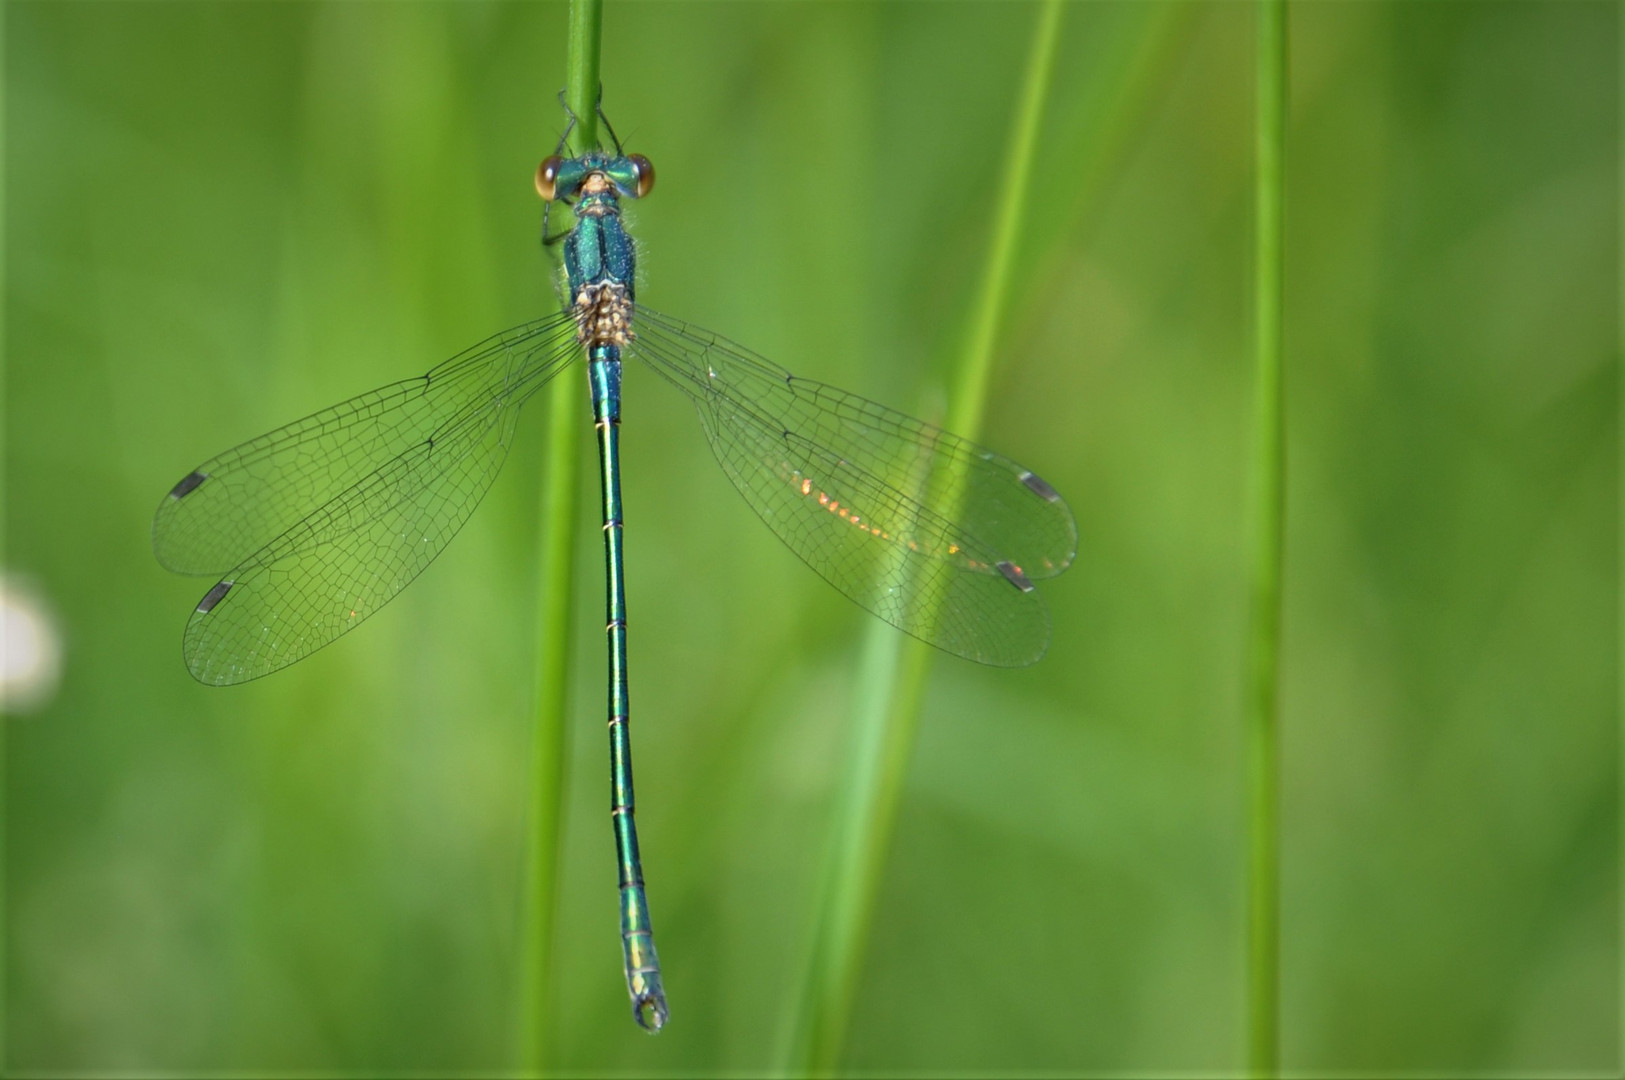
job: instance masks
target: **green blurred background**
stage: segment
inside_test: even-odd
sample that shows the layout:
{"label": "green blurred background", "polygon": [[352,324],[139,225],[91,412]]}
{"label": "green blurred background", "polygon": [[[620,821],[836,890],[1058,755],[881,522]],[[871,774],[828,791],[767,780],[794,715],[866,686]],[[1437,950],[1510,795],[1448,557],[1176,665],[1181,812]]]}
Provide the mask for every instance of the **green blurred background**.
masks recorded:
{"label": "green blurred background", "polygon": [[[32,583],[58,614],[66,661],[56,697],[5,724],[7,1070],[503,1071],[512,1059],[536,622],[541,407],[486,504],[437,566],[365,629],[279,676],[229,691],[194,685],[179,659],[180,628],[207,583],[165,575],[148,550],[149,514],[175,480],[211,453],[313,409],[411,373],[552,305],[529,174],[561,130],[562,4],[7,3],[5,24],[5,570]],[[1307,1071],[1612,1071],[1618,1061],[1617,418],[1618,11],[1612,3],[1293,4],[1286,325],[1290,458],[1284,663],[1283,1064]],[[1079,563],[1045,589],[1056,629],[1048,658],[1017,672],[935,663],[844,1063],[856,1072],[1232,1071],[1242,1064],[1244,839],[1241,738],[1250,350],[1253,7],[1087,3],[1068,9],[1012,310],[983,441],[1042,472],[1079,516]],[[564,1072],[758,1073],[779,1061],[868,621],[763,530],[715,465],[687,404],[644,370],[629,371],[624,445],[640,821],[674,1020],[657,1040],[630,1024],[620,968],[602,714],[598,527],[584,502],[552,1065]],[[604,25],[605,109],[661,181],[633,216],[649,303],[743,341],[792,369],[912,411],[939,410],[988,232],[1034,10],[1022,4],[610,3]],[[583,388],[583,491],[593,456]]]}

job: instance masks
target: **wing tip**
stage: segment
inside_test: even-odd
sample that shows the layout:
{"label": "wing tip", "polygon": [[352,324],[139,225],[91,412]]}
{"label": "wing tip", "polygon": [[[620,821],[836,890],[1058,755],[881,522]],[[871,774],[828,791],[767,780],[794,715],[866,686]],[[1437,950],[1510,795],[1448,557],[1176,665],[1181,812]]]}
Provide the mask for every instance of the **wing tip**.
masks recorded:
{"label": "wing tip", "polygon": [[1063,502],[1062,497],[1057,490],[1041,477],[1029,470],[1023,470],[1019,477],[1020,482],[1036,495],[1050,503]]}
{"label": "wing tip", "polygon": [[203,484],[210,476],[200,470],[194,470],[177,482],[168,494],[167,499],[177,501],[190,494]]}
{"label": "wing tip", "polygon": [[206,614],[212,611],[226,596],[236,582],[229,580],[221,580],[212,587],[198,603],[195,610],[197,614]]}
{"label": "wing tip", "polygon": [[1024,593],[1032,593],[1036,587],[1019,566],[1008,560],[1000,560],[994,565],[1000,574],[1012,585]]}

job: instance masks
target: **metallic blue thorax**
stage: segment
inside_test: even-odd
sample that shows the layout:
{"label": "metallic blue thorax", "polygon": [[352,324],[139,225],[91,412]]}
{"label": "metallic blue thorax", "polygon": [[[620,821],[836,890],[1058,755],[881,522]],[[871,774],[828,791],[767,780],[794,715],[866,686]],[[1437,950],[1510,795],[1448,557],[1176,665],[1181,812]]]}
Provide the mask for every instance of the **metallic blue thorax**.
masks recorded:
{"label": "metallic blue thorax", "polygon": [[629,301],[635,291],[635,254],[633,242],[622,225],[619,200],[621,196],[636,197],[636,186],[628,187],[625,179],[632,174],[629,159],[591,151],[581,157],[562,163],[559,188],[561,196],[567,193],[579,195],[574,210],[577,223],[565,241],[564,257],[572,300],[579,296],[583,286],[607,283],[624,286]]}

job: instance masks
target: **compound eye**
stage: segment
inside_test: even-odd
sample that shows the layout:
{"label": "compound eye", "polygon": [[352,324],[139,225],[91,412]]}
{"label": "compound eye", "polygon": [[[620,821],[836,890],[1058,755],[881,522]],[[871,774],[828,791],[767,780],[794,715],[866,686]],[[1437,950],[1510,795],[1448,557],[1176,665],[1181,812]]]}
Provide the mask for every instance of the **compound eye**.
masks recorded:
{"label": "compound eye", "polygon": [[552,201],[557,197],[557,179],[563,160],[560,156],[554,155],[547,158],[538,166],[535,176],[535,186],[538,193],[543,200]]}
{"label": "compound eye", "polygon": [[637,182],[636,196],[640,198],[645,196],[652,190],[655,180],[655,173],[651,162],[645,156],[634,154],[628,157],[635,171]]}

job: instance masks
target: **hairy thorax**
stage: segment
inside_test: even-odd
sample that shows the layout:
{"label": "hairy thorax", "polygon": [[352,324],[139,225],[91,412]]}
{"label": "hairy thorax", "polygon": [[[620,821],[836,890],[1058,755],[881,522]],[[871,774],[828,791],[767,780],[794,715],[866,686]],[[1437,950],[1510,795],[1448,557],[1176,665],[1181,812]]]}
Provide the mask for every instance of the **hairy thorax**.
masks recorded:
{"label": "hairy thorax", "polygon": [[635,336],[632,330],[632,303],[625,284],[613,282],[602,282],[583,286],[577,294],[573,311],[577,324],[577,340],[588,346],[608,344],[626,346]]}

